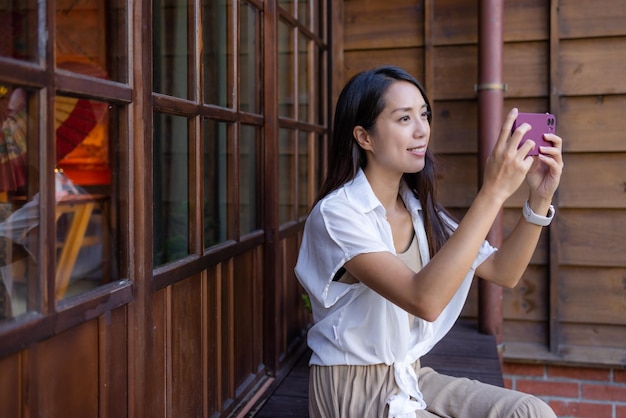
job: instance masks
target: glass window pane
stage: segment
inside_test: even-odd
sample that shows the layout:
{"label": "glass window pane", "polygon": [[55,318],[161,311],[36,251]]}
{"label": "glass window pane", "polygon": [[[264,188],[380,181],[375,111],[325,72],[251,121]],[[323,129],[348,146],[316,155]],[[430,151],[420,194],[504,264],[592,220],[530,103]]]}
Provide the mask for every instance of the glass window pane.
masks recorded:
{"label": "glass window pane", "polygon": [[279,134],[279,192],[279,223],[283,223],[295,220],[295,185],[296,187],[295,178],[296,174],[295,169],[295,131],[286,129],[280,129]]}
{"label": "glass window pane", "polygon": [[233,90],[232,83],[232,77],[229,77],[228,68],[232,66],[232,53],[228,35],[230,18],[233,9],[228,1],[202,0],[203,48],[202,63],[204,94],[204,102],[210,104],[226,107],[232,107],[232,98],[230,94]]}
{"label": "glass window pane", "polygon": [[298,40],[298,98],[299,108],[298,119],[304,121],[309,121],[309,96],[308,96],[310,85],[309,86],[310,80],[309,74],[308,44],[307,40],[301,33]]}
{"label": "glass window pane", "polygon": [[189,28],[188,0],[153,0],[153,75],[154,91],[168,95],[184,98],[188,98],[188,87],[187,80],[190,79],[188,71],[189,50],[188,35]]}
{"label": "glass window pane", "polygon": [[39,266],[37,262],[39,254],[38,226],[40,222],[39,214],[38,159],[38,121],[36,95],[21,87],[4,84],[0,86],[0,118],[2,122],[0,132],[0,319],[15,317],[35,309],[39,298]]}
{"label": "glass window pane", "polygon": [[310,23],[309,18],[311,4],[310,6],[310,0],[298,0],[298,21],[305,26],[310,28]]}
{"label": "glass window pane", "polygon": [[257,149],[259,129],[253,126],[242,125],[241,130],[241,134],[239,156],[240,178],[240,231],[241,235],[254,231],[260,227],[260,223],[257,214],[257,179],[260,178],[257,171]]}
{"label": "glass window pane", "polygon": [[322,71],[316,70],[320,68],[323,62],[322,57],[323,52],[320,47],[313,43],[312,45],[313,51],[312,55],[313,63],[311,68],[314,69],[312,80],[313,85],[311,91],[320,92],[317,94],[313,94],[310,98],[310,122],[324,125],[325,123],[323,103],[325,102],[326,93],[323,89],[325,77]]}
{"label": "glass window pane", "polygon": [[278,84],[279,106],[279,115],[286,117],[295,118],[294,77],[294,64],[293,59],[294,49],[293,30],[282,19],[279,23],[279,43],[278,47],[279,51],[278,64]]}
{"label": "glass window pane", "polygon": [[37,61],[37,40],[38,36],[37,7],[37,0],[23,0],[19,1],[2,2],[0,9],[0,56],[24,60],[33,61]]}
{"label": "glass window pane", "polygon": [[239,63],[240,74],[239,81],[240,105],[240,110],[252,113],[260,113],[260,97],[258,85],[262,80],[262,76],[259,63],[259,52],[261,35],[259,29],[258,10],[242,0],[240,14],[240,30]]}
{"label": "glass window pane", "polygon": [[309,136],[313,135],[306,132],[298,132],[298,174],[297,178],[298,184],[298,217],[302,217],[307,215],[309,210],[309,204],[313,199],[312,194],[313,190],[312,178],[313,180],[315,174],[311,166],[311,162],[315,160],[311,157],[312,152],[308,144],[314,142],[309,140]]}
{"label": "glass window pane", "polygon": [[295,1],[298,1],[296,0],[279,0],[278,3],[279,7],[283,8],[285,10],[290,14],[295,17]]}
{"label": "glass window pane", "polygon": [[204,124],[203,157],[204,163],[204,247],[208,248],[232,238],[232,232],[228,220],[228,214],[232,212],[232,200],[229,195],[229,179],[232,184],[230,169],[232,165],[232,155],[230,138],[232,134],[232,128],[229,124],[205,118]]}
{"label": "glass window pane", "polygon": [[153,216],[154,246],[154,265],[156,266],[185,257],[189,254],[189,192],[188,188],[189,172],[188,122],[187,118],[158,113],[154,113],[154,130],[153,153],[154,157],[153,174],[154,193]]}
{"label": "glass window pane", "polygon": [[126,4],[121,0],[110,1],[102,0],[90,0],[72,1],[65,0],[57,2],[56,19],[56,62],[58,67],[71,71],[100,78],[126,81],[126,57],[124,45],[126,41]]}
{"label": "glass window pane", "polygon": [[117,137],[116,108],[108,103],[89,99],[61,96],[55,96],[55,132],[57,169],[55,173],[55,223],[57,246],[55,279],[57,299],[75,295],[117,278],[118,265],[116,232],[112,219],[116,218],[112,200],[116,185],[112,184],[112,174],[111,153],[114,149],[110,139]]}

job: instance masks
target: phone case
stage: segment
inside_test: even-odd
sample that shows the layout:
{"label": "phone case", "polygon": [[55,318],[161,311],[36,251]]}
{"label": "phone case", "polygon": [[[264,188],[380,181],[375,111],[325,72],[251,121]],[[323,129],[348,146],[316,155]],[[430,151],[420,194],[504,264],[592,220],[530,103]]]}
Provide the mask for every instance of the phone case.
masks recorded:
{"label": "phone case", "polygon": [[528,139],[532,139],[536,144],[535,148],[528,153],[528,155],[539,155],[539,146],[551,146],[552,144],[544,140],[543,135],[545,133],[556,134],[556,119],[554,115],[549,113],[519,113],[517,119],[513,124],[511,134],[522,124],[527,122],[532,128],[526,133],[520,143],[520,147]]}

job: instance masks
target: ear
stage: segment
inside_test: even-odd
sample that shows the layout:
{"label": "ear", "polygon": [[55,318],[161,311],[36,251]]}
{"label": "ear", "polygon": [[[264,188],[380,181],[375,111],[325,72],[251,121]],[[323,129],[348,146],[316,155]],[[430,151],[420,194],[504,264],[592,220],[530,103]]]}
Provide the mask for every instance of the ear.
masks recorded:
{"label": "ear", "polygon": [[365,150],[371,150],[371,141],[370,137],[368,133],[362,126],[359,125],[354,127],[353,132],[353,136],[358,144]]}

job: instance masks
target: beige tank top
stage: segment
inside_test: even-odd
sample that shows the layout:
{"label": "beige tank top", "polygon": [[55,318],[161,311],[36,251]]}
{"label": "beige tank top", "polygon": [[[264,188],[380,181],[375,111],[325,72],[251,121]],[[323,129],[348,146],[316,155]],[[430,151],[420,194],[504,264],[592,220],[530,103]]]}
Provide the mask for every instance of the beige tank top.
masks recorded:
{"label": "beige tank top", "polygon": [[[407,249],[403,252],[397,254],[397,257],[405,263],[409,268],[415,272],[418,272],[421,268],[421,260],[418,247],[416,235],[417,234],[413,233],[412,239]],[[345,271],[340,277],[337,281],[348,284],[353,284],[358,282],[349,272]]]}

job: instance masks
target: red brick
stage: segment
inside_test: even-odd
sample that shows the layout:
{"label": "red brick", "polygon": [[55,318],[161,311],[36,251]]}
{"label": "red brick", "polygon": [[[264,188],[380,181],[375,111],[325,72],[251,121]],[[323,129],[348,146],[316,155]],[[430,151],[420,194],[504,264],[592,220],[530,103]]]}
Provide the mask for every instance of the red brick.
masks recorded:
{"label": "red brick", "polygon": [[615,369],[613,370],[614,374],[614,382],[621,383],[626,383],[626,370],[619,370]]}
{"label": "red brick", "polygon": [[513,389],[513,380],[509,378],[505,378],[503,379],[504,387],[509,389]]}
{"label": "red brick", "polygon": [[616,409],[616,418],[626,418],[626,406],[617,406]]}
{"label": "red brick", "polygon": [[612,417],[612,406],[609,404],[598,404],[582,402],[551,401],[550,401],[549,404],[552,408],[557,416],[561,417],[576,418],[589,418]]}
{"label": "red brick", "polygon": [[515,363],[503,363],[503,374],[508,375],[531,376],[544,376],[545,370],[543,365],[535,365]]}
{"label": "red brick", "polygon": [[574,382],[564,382],[546,381],[534,380],[518,379],[517,381],[516,390],[527,393],[533,394],[539,396],[553,396],[574,398],[579,399],[579,384]]}
{"label": "red brick", "polygon": [[571,367],[550,366],[548,369],[548,377],[566,378],[579,380],[610,381],[610,370],[608,369],[591,368]]}
{"label": "red brick", "polygon": [[619,402],[624,402],[626,399],[626,386],[594,384],[582,384],[582,395],[583,399],[592,400],[601,400]]}

